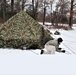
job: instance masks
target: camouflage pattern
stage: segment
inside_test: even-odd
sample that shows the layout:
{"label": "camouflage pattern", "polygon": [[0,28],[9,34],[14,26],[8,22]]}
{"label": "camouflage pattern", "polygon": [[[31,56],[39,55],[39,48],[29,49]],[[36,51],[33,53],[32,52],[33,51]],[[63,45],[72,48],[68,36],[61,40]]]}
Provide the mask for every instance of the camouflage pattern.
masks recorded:
{"label": "camouflage pattern", "polygon": [[0,26],[0,47],[4,48],[8,48],[6,47],[11,48],[22,48],[23,46],[27,46],[25,47],[30,48],[32,46],[36,45],[36,48],[43,48],[45,43],[53,38],[50,36],[50,31],[49,33],[46,29],[45,31],[44,28],[37,22],[26,13],[27,12],[22,11],[18,13],[3,24]]}

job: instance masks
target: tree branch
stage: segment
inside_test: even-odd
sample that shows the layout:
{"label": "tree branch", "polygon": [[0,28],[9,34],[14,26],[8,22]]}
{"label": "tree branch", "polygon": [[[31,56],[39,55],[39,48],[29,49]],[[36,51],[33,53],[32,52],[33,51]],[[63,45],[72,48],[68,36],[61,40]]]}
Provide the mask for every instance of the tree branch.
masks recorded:
{"label": "tree branch", "polygon": [[76,2],[75,4],[72,6],[76,6]]}

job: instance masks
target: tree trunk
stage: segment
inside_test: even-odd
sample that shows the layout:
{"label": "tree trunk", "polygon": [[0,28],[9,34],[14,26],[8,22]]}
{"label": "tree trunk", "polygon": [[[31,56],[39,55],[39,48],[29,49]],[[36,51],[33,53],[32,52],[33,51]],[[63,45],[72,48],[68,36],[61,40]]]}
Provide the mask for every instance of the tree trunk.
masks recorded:
{"label": "tree trunk", "polygon": [[32,6],[34,12],[34,0],[32,0]]}
{"label": "tree trunk", "polygon": [[38,0],[37,1],[35,5],[34,12],[34,19],[36,20],[38,13],[37,15],[38,7]]}
{"label": "tree trunk", "polygon": [[22,10],[24,10],[26,0],[22,0]]}
{"label": "tree trunk", "polygon": [[34,14],[35,14],[34,4],[34,0],[32,0],[32,7],[33,11],[32,9],[33,13],[33,18],[35,18]]}
{"label": "tree trunk", "polygon": [[14,8],[14,0],[11,0],[11,16],[13,16]]}
{"label": "tree trunk", "polygon": [[6,0],[3,0],[3,19],[5,23],[6,19],[6,14],[5,16],[6,12]]}
{"label": "tree trunk", "polygon": [[45,25],[45,19],[46,11],[46,7],[44,7],[44,11],[43,20],[43,25]]}
{"label": "tree trunk", "polygon": [[45,0],[44,5],[44,10],[43,21],[43,26],[45,24],[45,20],[46,12],[46,8],[45,3],[46,5],[46,0]]}
{"label": "tree trunk", "polygon": [[74,0],[71,0],[71,4],[70,13],[69,23],[69,27],[72,28],[73,18],[73,6]]}
{"label": "tree trunk", "polygon": [[52,2],[51,5],[51,22],[54,27],[53,15],[52,8]]}
{"label": "tree trunk", "polygon": [[51,13],[51,22],[54,27],[54,24],[53,13]]}

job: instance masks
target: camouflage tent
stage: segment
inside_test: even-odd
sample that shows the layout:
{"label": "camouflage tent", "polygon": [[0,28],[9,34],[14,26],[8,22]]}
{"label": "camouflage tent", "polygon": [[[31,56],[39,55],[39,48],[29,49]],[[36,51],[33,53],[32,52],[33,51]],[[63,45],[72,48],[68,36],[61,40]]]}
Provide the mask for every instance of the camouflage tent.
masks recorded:
{"label": "camouflage tent", "polygon": [[23,48],[21,47],[26,46],[28,48],[43,48],[45,43],[49,40],[53,38],[51,37],[49,32],[47,30],[45,31],[43,27],[39,24],[25,12],[23,11],[22,11],[18,13],[3,24],[0,26],[0,47],[4,48],[8,48],[6,47],[11,48]]}

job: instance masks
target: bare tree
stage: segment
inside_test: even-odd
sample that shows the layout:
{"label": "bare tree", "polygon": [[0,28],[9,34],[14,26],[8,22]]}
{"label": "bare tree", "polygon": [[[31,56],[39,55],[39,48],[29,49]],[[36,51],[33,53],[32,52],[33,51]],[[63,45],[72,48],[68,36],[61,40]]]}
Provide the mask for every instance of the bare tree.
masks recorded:
{"label": "bare tree", "polygon": [[6,0],[3,0],[3,19],[5,23],[6,17]]}
{"label": "bare tree", "polygon": [[33,18],[36,20],[38,8],[38,0],[32,0],[32,6]]}
{"label": "bare tree", "polygon": [[51,12],[51,19],[52,25],[54,25],[53,16],[53,8],[52,10],[53,6],[54,0],[50,0]]}
{"label": "bare tree", "polygon": [[11,0],[11,12],[13,12],[14,8],[14,0]]}
{"label": "bare tree", "polygon": [[32,0],[32,4],[33,12],[34,14],[34,2],[36,1]]}
{"label": "bare tree", "polygon": [[72,28],[73,18],[73,10],[74,0],[71,0],[71,4],[70,13],[69,23],[69,27]]}
{"label": "bare tree", "polygon": [[[54,0],[39,0],[39,10],[41,11],[39,11],[42,15],[43,17],[43,26],[45,24],[46,18],[48,15],[52,15],[49,17],[49,21],[51,16],[52,19],[53,6]],[[49,9],[49,13],[48,11]],[[50,11],[50,9],[51,9],[51,10]],[[42,14],[42,13],[43,13],[44,14]]]}
{"label": "bare tree", "polygon": [[15,9],[18,13],[21,9],[21,7],[20,2],[23,0],[17,0],[15,3]]}
{"label": "bare tree", "polygon": [[11,0],[11,17],[13,15],[14,9],[14,0]]}
{"label": "bare tree", "polygon": [[25,6],[26,0],[22,0],[22,10],[24,10]]}
{"label": "bare tree", "polygon": [[0,0],[0,14],[1,16],[3,11],[2,10],[2,6],[3,2],[4,1]]}
{"label": "bare tree", "polygon": [[35,17],[33,18],[36,20],[38,13],[38,5],[39,1],[37,0],[35,3],[34,14]]}
{"label": "bare tree", "polygon": [[[68,0],[59,0],[56,5],[56,12],[58,12],[58,17],[56,21],[59,21],[60,23],[64,22],[62,21],[65,17],[66,19],[66,17],[67,12],[65,11],[70,9],[69,4],[70,6],[70,1]],[[65,21],[68,22],[68,20]]]}
{"label": "bare tree", "polygon": [[46,0],[44,2],[44,10],[43,21],[43,26],[45,24],[45,20],[46,12]]}
{"label": "bare tree", "polygon": [[49,2],[46,0],[44,0],[43,3],[43,12],[44,10],[43,15],[44,13],[43,18],[43,26],[45,24],[46,12],[47,9],[45,8],[49,7]]}

